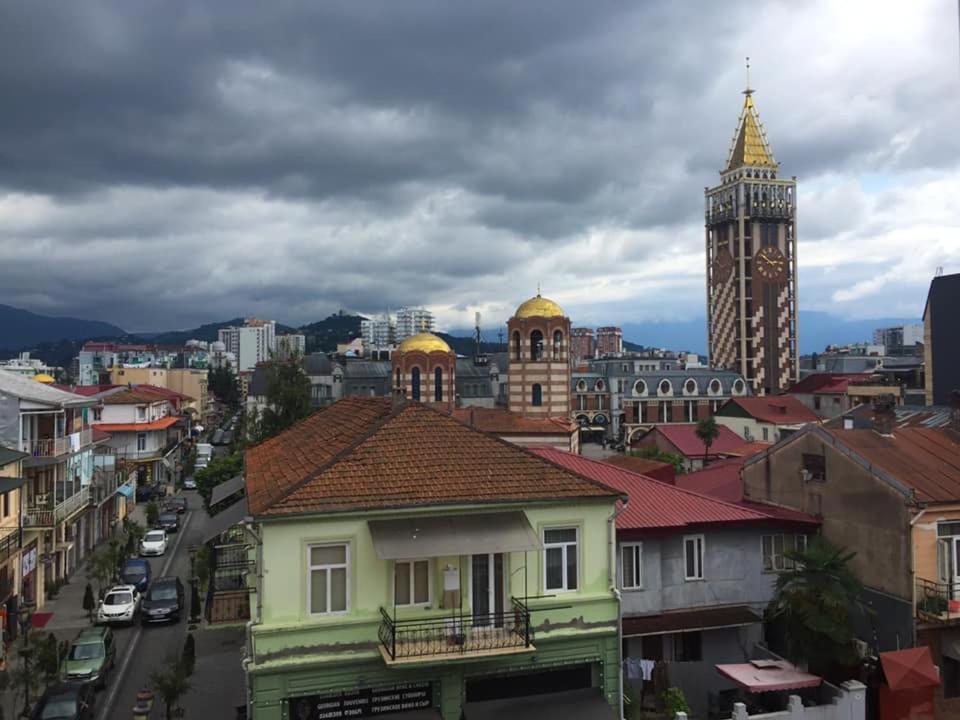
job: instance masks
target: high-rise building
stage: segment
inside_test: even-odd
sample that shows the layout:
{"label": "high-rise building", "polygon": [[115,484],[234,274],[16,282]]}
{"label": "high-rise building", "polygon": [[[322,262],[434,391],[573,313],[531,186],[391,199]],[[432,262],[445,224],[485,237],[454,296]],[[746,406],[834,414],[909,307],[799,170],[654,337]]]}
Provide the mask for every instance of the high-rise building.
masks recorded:
{"label": "high-rise building", "polygon": [[276,358],[281,361],[290,359],[295,357],[302,358],[305,356],[305,335],[301,334],[284,334],[276,337]]}
{"label": "high-rise building", "polygon": [[960,335],[957,331],[956,311],[960,304],[960,273],[935,276],[930,285],[924,311],[924,347],[925,401],[927,405],[952,405],[954,391],[960,392]]}
{"label": "high-rise building", "polygon": [[874,331],[873,338],[874,344],[884,346],[887,353],[893,352],[902,349],[911,349],[924,343],[924,325],[919,324],[907,324],[884,328],[879,328]]}
{"label": "high-rise building", "polygon": [[753,90],[748,87],[737,129],[719,185],[705,190],[706,261],[709,364],[714,367],[738,370],[759,394],[779,393],[799,379],[797,315],[797,295],[796,178],[782,179],[753,100]]}
{"label": "high-rise building", "polygon": [[409,337],[425,332],[433,332],[435,325],[433,314],[427,309],[415,307],[403,307],[396,313],[395,334],[395,341],[399,343]]}
{"label": "high-rise building", "polygon": [[373,350],[392,347],[396,341],[396,327],[387,312],[382,317],[361,320],[361,333],[363,340],[365,354],[369,354]]}
{"label": "high-rise building", "polygon": [[574,362],[594,357],[594,331],[590,328],[581,327],[579,328],[572,328],[571,333],[570,350],[572,358]]}
{"label": "high-rise building", "polygon": [[606,327],[601,327],[596,329],[596,357],[602,357],[612,355],[621,355],[623,350],[622,341],[622,328],[611,326]]}
{"label": "high-rise building", "polygon": [[264,337],[267,344],[268,353],[276,353],[276,321],[272,320],[262,320],[255,317],[250,317],[245,320],[245,327],[256,327],[263,328],[265,333]]}
{"label": "high-rise building", "polygon": [[275,322],[252,319],[254,324],[241,327],[233,327],[221,328],[218,332],[218,340],[225,345],[225,352],[233,354],[237,361],[237,370],[244,372],[253,370],[257,364],[270,358],[275,349]]}

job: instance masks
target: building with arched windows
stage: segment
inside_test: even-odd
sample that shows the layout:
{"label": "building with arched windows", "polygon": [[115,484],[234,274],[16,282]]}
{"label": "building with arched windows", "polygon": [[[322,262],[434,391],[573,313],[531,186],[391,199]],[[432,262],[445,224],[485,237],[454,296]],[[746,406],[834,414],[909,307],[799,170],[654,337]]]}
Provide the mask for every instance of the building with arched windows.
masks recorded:
{"label": "building with arched windows", "polygon": [[423,332],[408,338],[401,342],[391,360],[392,384],[394,393],[407,399],[423,403],[450,412],[454,409],[456,397],[456,354],[443,339],[429,332]]}
{"label": "building with arched windows", "polygon": [[571,406],[571,390],[570,385],[571,369],[570,352],[571,322],[559,305],[539,294],[520,305],[507,324],[509,341],[508,400],[509,410],[525,417],[540,418],[569,417]]}

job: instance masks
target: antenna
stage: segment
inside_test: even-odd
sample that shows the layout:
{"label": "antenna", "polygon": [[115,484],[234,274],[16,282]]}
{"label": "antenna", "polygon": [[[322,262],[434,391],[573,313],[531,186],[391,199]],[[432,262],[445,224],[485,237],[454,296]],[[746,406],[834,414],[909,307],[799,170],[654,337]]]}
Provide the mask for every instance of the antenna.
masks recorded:
{"label": "antenna", "polygon": [[750,59],[748,55],[746,58],[746,87],[742,93],[749,98],[753,94],[754,90],[750,86]]}
{"label": "antenna", "polygon": [[484,365],[487,363],[487,359],[482,350],[481,325],[481,314],[478,310],[475,314],[475,355],[474,360],[476,365]]}

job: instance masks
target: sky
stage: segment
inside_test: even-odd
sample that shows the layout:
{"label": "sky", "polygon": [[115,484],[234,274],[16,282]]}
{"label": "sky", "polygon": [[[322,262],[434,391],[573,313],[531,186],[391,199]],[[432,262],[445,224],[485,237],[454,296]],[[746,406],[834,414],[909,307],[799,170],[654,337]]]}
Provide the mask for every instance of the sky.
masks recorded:
{"label": "sky", "polygon": [[539,286],[580,325],[685,321],[705,315],[703,188],[717,184],[741,110],[748,54],[754,98],[782,176],[798,176],[799,307],[848,318],[919,317],[935,269],[960,273],[960,70],[957,7],[955,0],[694,3],[536,0],[331,2],[320,1],[34,2],[0,3],[0,302],[45,314],[103,319],[134,331],[174,329],[250,314],[298,325],[342,309],[369,314],[409,304],[431,307],[443,328],[470,327],[478,310],[487,326],[502,322]]}

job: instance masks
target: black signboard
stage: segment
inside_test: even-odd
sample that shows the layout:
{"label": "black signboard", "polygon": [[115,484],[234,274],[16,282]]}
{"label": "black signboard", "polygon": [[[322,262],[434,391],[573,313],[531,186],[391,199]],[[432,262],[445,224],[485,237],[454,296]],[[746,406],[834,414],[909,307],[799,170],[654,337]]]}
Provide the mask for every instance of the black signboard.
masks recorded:
{"label": "black signboard", "polygon": [[290,720],[337,720],[343,718],[356,718],[403,712],[433,706],[432,682],[419,682],[372,688],[366,688],[333,694],[289,698],[288,716]]}

